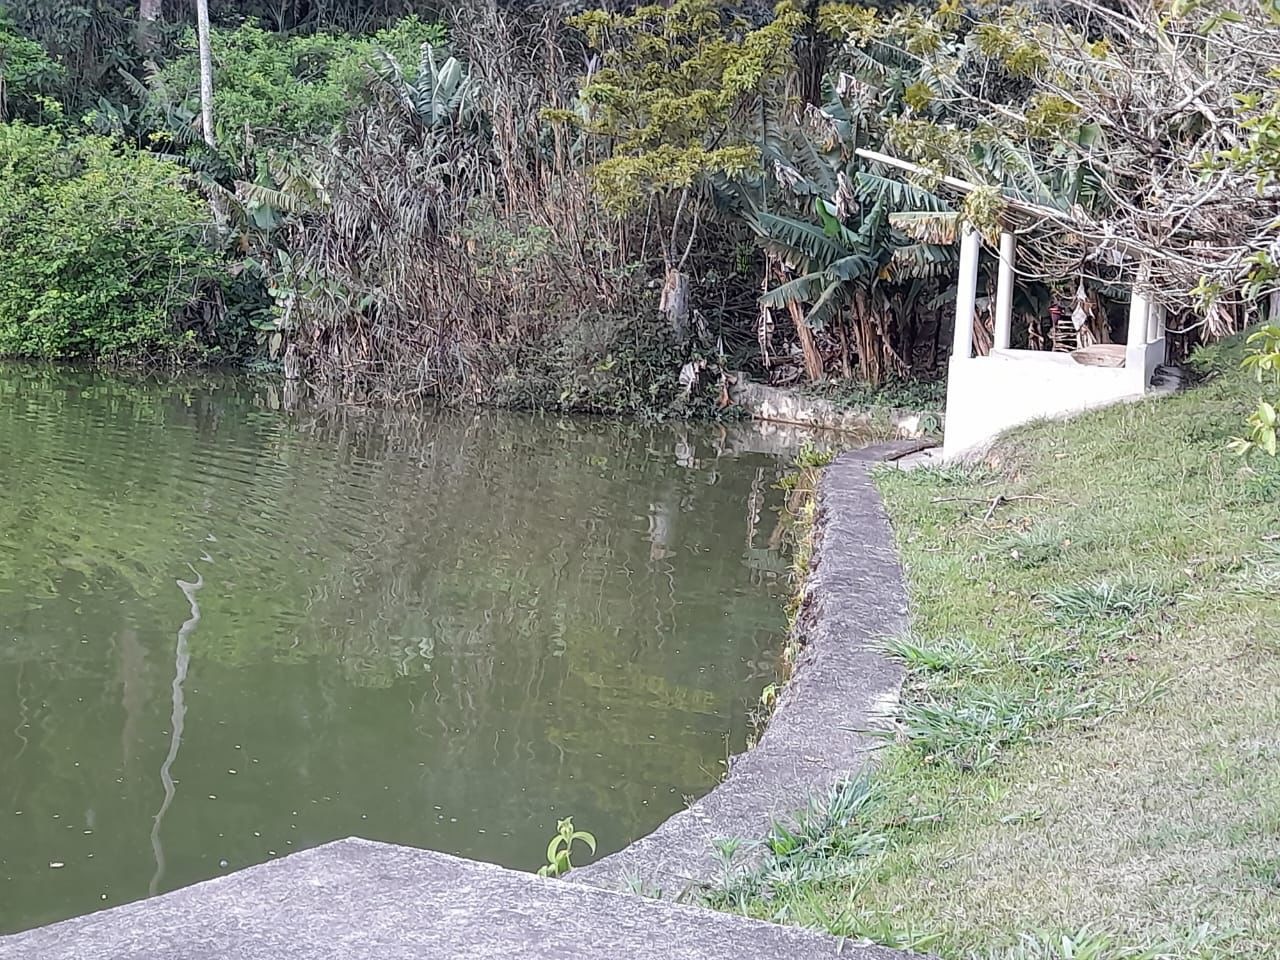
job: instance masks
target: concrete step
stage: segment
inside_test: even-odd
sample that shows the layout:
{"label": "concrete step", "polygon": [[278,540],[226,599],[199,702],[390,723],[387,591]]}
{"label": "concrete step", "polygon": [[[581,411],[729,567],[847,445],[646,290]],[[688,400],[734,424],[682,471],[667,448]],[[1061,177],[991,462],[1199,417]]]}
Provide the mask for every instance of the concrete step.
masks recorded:
{"label": "concrete step", "polygon": [[382,960],[496,960],[500,958],[608,960],[740,960],[906,960],[910,955],[791,927],[784,927],[698,908],[552,880],[438,853],[349,838],[160,896],[0,940],[0,960]]}

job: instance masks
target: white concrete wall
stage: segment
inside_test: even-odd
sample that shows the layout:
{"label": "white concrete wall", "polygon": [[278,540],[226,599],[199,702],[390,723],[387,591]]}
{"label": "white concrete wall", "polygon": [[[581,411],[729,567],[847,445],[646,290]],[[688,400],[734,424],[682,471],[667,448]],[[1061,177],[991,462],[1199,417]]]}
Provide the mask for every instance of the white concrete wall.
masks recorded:
{"label": "white concrete wall", "polygon": [[1163,324],[1158,330],[1158,338],[1144,346],[1141,351],[1131,348],[1127,348],[1126,355],[1126,367],[1135,370],[1142,369],[1142,376],[1140,386],[1141,391],[1145,392],[1151,381],[1156,366],[1165,362],[1166,354],[1166,343]]}
{"label": "white concrete wall", "polygon": [[1132,289],[1124,367],[1114,368],[1079,364],[1069,354],[1008,349],[1013,291],[1016,281],[1017,236],[1007,230],[1001,234],[994,344],[990,357],[972,357],[972,331],[981,240],[971,224],[962,224],[953,349],[950,361],[943,458],[959,456],[984,447],[1006,429],[1038,419],[1061,417],[1145,395],[1155,367],[1165,359],[1164,308],[1154,302],[1144,283],[1149,274],[1148,264],[1138,264],[1139,281]]}
{"label": "white concrete wall", "polygon": [[949,370],[944,457],[949,458],[982,448],[1003,431],[1034,420],[1061,417],[1143,396],[1155,366],[1163,361],[1165,344],[1163,337],[1152,344],[1130,347],[1126,367],[1114,368],[1079,365],[1069,354],[1040,351],[998,350],[988,357],[952,357]]}

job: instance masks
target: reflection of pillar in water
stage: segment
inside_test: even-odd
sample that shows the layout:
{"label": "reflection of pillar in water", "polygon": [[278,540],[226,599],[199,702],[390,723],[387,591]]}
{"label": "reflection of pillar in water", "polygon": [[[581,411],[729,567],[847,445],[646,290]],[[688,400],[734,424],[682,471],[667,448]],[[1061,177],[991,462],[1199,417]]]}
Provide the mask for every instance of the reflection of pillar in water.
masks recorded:
{"label": "reflection of pillar in water", "polygon": [[151,840],[156,866],[156,870],[149,886],[150,896],[156,894],[165,869],[164,855],[160,835],[162,820],[175,795],[175,786],[171,774],[171,768],[176,758],[184,727],[186,710],[183,684],[186,678],[189,661],[188,641],[201,617],[195,594],[203,585],[203,577],[191,566],[196,582],[176,581],[190,605],[190,616],[178,630],[175,654],[175,668],[172,686],[171,739],[169,751],[159,773],[164,791],[164,800],[154,819]]}
{"label": "reflection of pillar in water", "polygon": [[143,714],[146,700],[146,650],[139,640],[136,629],[127,625],[121,632],[119,647],[119,673],[121,685],[121,704],[125,717],[121,733],[122,764],[127,770],[131,766],[139,721]]}
{"label": "reflection of pillar in water", "polygon": [[648,517],[648,533],[646,538],[650,543],[650,560],[655,561],[671,556],[670,543],[672,530],[671,511],[670,507],[664,503],[650,503]]}
{"label": "reflection of pillar in water", "polygon": [[690,469],[696,465],[696,447],[688,440],[687,436],[682,435],[674,444],[674,452],[676,463],[683,468]]}
{"label": "reflection of pillar in water", "polygon": [[746,546],[748,550],[753,549],[764,496],[764,468],[757,468],[751,486],[747,504],[747,531]]}

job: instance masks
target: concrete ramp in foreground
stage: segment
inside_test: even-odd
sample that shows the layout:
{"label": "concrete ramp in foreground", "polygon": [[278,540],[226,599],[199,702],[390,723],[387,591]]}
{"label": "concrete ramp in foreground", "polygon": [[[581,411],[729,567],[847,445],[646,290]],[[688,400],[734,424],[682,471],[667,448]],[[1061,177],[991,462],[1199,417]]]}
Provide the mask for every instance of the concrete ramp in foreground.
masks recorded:
{"label": "concrete ramp in foreground", "polygon": [[552,880],[438,853],[349,838],[154,898],[0,939],[0,960],[372,960],[496,960],[500,958],[611,960],[740,960],[835,960],[905,960],[901,952],[687,906]]}

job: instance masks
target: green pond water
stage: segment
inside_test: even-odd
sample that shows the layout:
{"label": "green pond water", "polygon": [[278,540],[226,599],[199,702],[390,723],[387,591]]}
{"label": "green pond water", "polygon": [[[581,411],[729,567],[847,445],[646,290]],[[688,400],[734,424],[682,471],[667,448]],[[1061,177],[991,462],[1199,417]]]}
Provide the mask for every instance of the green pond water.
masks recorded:
{"label": "green pond water", "polygon": [[787,592],[777,489],[787,445],[748,426],[658,427],[485,412],[282,412],[274,388],[228,377],[156,382],[45,368],[0,365],[0,933],[12,932],[155,894],[351,834],[436,849],[525,869],[537,868],[559,816],[597,834],[603,855],[642,835],[718,781],[726,755],[743,749],[761,689],[774,678]]}

